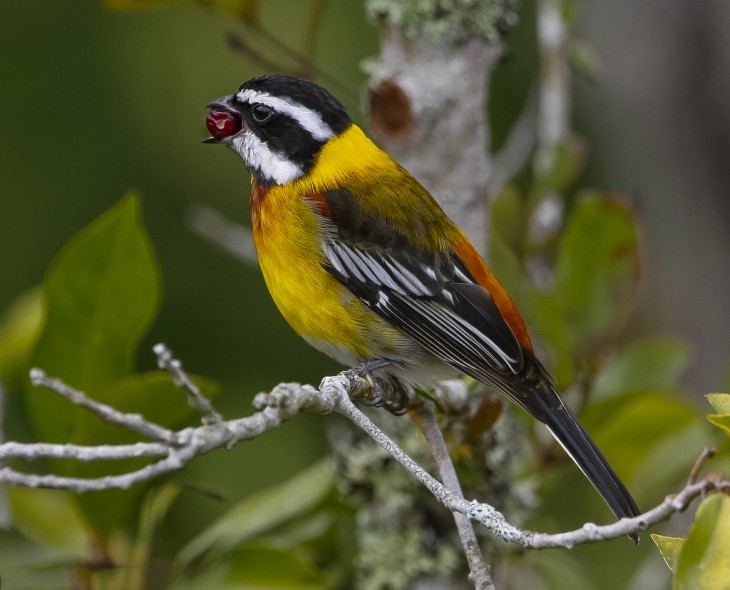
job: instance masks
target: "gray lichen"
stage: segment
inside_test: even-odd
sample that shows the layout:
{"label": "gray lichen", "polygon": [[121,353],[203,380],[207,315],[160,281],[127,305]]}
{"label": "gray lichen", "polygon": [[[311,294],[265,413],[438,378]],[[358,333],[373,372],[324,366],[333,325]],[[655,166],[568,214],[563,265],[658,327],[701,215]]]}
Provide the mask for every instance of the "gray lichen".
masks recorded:
{"label": "gray lichen", "polygon": [[423,39],[435,43],[456,43],[469,39],[482,39],[492,42],[498,41],[501,34],[515,25],[518,17],[519,0],[366,0],[366,9],[368,16],[376,22],[385,22],[399,28],[405,36],[411,39]]}

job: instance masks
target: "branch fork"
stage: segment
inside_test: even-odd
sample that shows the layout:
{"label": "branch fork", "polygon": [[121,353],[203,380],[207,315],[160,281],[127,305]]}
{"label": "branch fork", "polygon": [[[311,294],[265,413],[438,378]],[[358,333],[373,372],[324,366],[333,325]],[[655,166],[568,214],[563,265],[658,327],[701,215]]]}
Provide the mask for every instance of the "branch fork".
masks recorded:
{"label": "branch fork", "polygon": [[91,479],[22,473],[6,466],[0,469],[0,483],[17,486],[65,489],[79,493],[126,487],[181,469],[196,457],[218,448],[228,448],[276,428],[291,417],[303,412],[324,415],[334,412],[342,415],[365,432],[420,481],[438,501],[454,513],[474,580],[487,580],[480,572],[488,572],[488,567],[472,549],[477,545],[471,523],[480,523],[496,538],[531,549],[570,548],[579,544],[594,543],[642,531],[686,509],[694,499],[712,492],[730,490],[730,482],[721,476],[711,473],[698,480],[698,475],[705,461],[714,454],[714,449],[705,449],[692,467],[686,485],[676,494],[668,496],[657,506],[638,516],[607,525],[588,523],[573,531],[551,534],[522,530],[510,524],[500,512],[488,504],[464,498],[437,423],[433,407],[424,403],[414,411],[434,455],[445,485],[437,480],[402,450],[354,404],[352,398],[372,396],[372,381],[360,373],[347,371],[323,379],[318,389],[308,385],[289,383],[277,385],[270,393],[258,393],[252,402],[257,412],[246,417],[226,421],[203,395],[164,343],[154,347],[160,367],[172,375],[176,384],[187,392],[190,404],[200,412],[201,425],[174,431],[149,421],[139,414],[121,412],[110,406],[96,401],[58,379],[47,376],[41,369],[31,369],[31,380],[36,385],[46,387],[105,421],[129,429],[150,441],[131,444],[89,446],[65,444],[4,442],[0,446],[0,460],[52,458],[74,459],[80,461],[105,461],[144,457],[158,460],[135,471]]}

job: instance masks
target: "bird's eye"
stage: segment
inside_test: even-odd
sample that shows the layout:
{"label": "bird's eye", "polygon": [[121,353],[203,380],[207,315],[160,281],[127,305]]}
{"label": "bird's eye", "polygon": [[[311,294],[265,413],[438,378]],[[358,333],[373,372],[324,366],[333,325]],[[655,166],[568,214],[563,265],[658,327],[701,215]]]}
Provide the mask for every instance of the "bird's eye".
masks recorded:
{"label": "bird's eye", "polygon": [[251,112],[253,118],[256,122],[261,123],[265,122],[273,115],[273,111],[270,107],[263,105],[256,104],[252,106]]}

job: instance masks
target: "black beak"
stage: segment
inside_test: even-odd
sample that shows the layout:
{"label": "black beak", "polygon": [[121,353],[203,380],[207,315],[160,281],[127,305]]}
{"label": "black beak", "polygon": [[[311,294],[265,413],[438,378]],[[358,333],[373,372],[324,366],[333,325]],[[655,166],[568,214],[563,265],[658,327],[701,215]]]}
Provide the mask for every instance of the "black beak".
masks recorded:
{"label": "black beak", "polygon": [[[225,111],[231,114],[239,123],[242,127],[244,125],[243,120],[240,114],[240,108],[235,99],[234,95],[230,95],[213,101],[206,106],[207,109],[221,111]],[[211,144],[221,143],[225,137],[218,137],[212,136],[203,140],[202,143]]]}
{"label": "black beak", "polygon": [[209,103],[206,108],[210,109],[214,109],[227,110],[233,112],[239,112],[233,95],[230,95],[216,100]]}

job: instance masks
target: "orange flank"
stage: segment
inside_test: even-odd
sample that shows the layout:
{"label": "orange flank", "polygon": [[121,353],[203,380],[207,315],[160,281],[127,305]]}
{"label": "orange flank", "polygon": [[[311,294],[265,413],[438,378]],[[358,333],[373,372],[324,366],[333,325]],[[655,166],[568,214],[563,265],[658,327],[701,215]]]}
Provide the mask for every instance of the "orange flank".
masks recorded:
{"label": "orange flank", "polygon": [[256,228],[260,225],[260,210],[267,191],[257,183],[253,183],[250,199],[251,222],[253,227]]}
{"label": "orange flank", "polygon": [[329,207],[323,193],[319,192],[315,193],[312,193],[305,195],[305,198],[311,202],[314,207],[314,209],[318,214],[328,218],[332,220],[332,216],[330,212]]}
{"label": "orange flank", "polygon": [[530,338],[523,320],[515,304],[465,235],[460,230],[453,246],[455,252],[465,265],[478,284],[482,286],[491,296],[502,316],[511,329],[521,347],[526,350],[532,352],[533,350]]}

